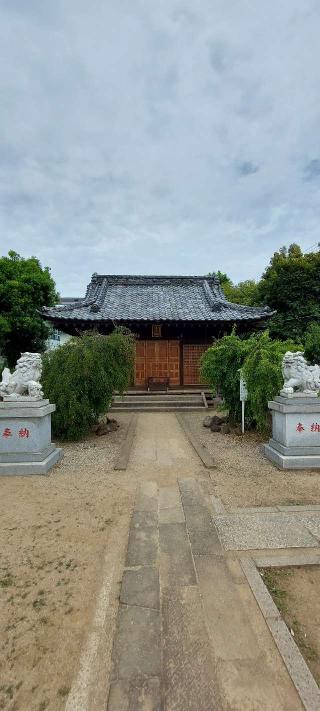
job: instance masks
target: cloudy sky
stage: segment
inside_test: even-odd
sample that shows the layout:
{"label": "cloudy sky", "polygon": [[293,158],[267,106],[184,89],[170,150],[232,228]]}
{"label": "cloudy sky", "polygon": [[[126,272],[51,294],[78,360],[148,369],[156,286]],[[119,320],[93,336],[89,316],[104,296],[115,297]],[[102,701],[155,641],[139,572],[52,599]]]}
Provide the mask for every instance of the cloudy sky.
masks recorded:
{"label": "cloudy sky", "polygon": [[160,0],[0,0],[0,222],[1,254],[11,248],[26,256],[34,254],[50,268],[63,295],[82,295],[92,273],[163,273],[200,274],[219,269],[228,272],[235,281],[259,276],[274,250],[295,240],[308,250],[320,240],[320,0]]}

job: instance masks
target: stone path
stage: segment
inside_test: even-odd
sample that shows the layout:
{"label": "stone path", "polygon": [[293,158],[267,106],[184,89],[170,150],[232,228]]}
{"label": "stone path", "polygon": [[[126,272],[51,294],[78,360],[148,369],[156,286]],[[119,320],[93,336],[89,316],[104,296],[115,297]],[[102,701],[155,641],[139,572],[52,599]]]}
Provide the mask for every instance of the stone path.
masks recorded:
{"label": "stone path", "polygon": [[172,414],[158,416],[156,429],[153,417],[140,415],[130,466],[135,475],[149,467],[150,480],[139,483],[129,533],[126,562],[122,581],[116,633],[113,648],[113,667],[107,711],[208,711],[213,710],[258,711],[294,711],[318,708],[303,705],[270,631],[275,621],[268,623],[256,598],[241,556],[247,556],[248,567],[252,564],[247,551],[261,549],[261,555],[275,555],[275,548],[284,548],[294,555],[301,546],[313,556],[319,549],[319,529],[320,511],[312,510],[289,514],[287,510],[226,512],[220,502],[212,497],[213,490],[208,473],[203,469]]}

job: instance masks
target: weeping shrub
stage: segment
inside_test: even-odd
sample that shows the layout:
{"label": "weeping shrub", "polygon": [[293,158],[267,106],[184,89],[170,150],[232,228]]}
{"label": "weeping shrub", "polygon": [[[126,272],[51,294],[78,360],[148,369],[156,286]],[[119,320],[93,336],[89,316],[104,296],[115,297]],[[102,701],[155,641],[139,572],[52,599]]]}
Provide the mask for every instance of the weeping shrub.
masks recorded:
{"label": "weeping shrub", "polygon": [[[214,392],[219,391],[229,412],[231,419],[239,422],[241,418],[241,404],[239,400],[240,378],[240,371],[251,348],[253,338],[241,339],[233,330],[231,335],[225,336],[218,341],[202,355],[200,368],[202,380],[210,385]],[[247,413],[249,416],[249,409]]]}
{"label": "weeping shrub", "polygon": [[237,422],[241,422],[241,404],[239,399],[240,379],[240,369],[245,379],[248,390],[248,401],[246,405],[246,419],[248,423],[252,423],[260,432],[265,432],[269,428],[268,401],[279,394],[283,384],[283,380],[281,368],[283,356],[287,350],[294,351],[303,349],[301,344],[297,345],[292,341],[271,340],[268,331],[242,339],[233,331],[231,335],[223,337],[202,356],[201,365],[201,375],[204,381],[210,384],[214,391],[218,389],[223,398],[231,419]]}
{"label": "weeping shrub", "polygon": [[129,386],[132,377],[134,358],[134,337],[122,329],[118,329],[108,336],[103,336],[97,333],[88,332],[73,338],[64,345],[45,354],[43,358],[43,372],[42,379],[44,394],[51,402],[56,404],[56,411],[52,417],[52,426],[54,435],[61,440],[79,440],[87,434],[100,415],[107,411],[111,404],[113,392],[117,389],[121,394]]}
{"label": "weeping shrub", "polygon": [[251,340],[251,346],[245,360],[243,367],[243,374],[247,384],[250,406],[253,418],[257,428],[261,432],[265,432],[269,427],[270,421],[268,407],[268,401],[273,399],[280,391],[283,385],[283,379],[281,366],[283,357],[286,351],[294,351],[301,350],[302,346],[297,344],[290,340],[283,341],[271,339],[267,330],[265,332]]}
{"label": "weeping shrub", "polygon": [[310,364],[320,364],[320,324],[313,321],[310,325],[307,330],[305,340],[305,345],[304,349],[305,357]]}

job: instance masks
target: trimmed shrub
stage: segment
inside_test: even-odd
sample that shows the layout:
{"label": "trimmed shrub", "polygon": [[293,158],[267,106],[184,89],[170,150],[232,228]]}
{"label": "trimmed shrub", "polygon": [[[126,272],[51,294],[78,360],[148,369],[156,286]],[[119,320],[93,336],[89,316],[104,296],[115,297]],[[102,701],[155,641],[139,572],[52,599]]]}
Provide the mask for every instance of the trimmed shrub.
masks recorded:
{"label": "trimmed shrub", "polygon": [[107,411],[111,404],[113,392],[117,389],[121,394],[129,386],[132,377],[134,358],[134,337],[124,330],[118,329],[108,336],[90,332],[73,338],[64,345],[45,354],[43,358],[43,372],[42,379],[44,394],[51,402],[56,404],[56,411],[52,417],[53,434],[61,440],[78,440],[84,437],[98,420],[99,416]]}
{"label": "trimmed shrub", "polygon": [[306,360],[312,365],[316,364],[320,364],[320,323],[313,322],[309,327],[306,334],[304,352]]}
{"label": "trimmed shrub", "polygon": [[201,359],[201,379],[212,387],[214,392],[218,390],[224,400],[227,409],[231,418],[236,421],[241,420],[241,404],[239,400],[240,380],[240,371],[251,348],[253,338],[243,339],[239,338],[233,329],[231,335],[225,336],[217,342],[204,353]]}
{"label": "trimmed shrub", "polygon": [[286,351],[292,351],[301,350],[301,346],[289,340],[283,341],[270,339],[268,330],[253,339],[250,339],[251,346],[243,366],[243,374],[247,384],[250,406],[255,425],[260,432],[265,432],[269,427],[270,420],[268,406],[268,401],[273,399],[280,391],[283,385],[283,379],[281,366],[283,357]]}

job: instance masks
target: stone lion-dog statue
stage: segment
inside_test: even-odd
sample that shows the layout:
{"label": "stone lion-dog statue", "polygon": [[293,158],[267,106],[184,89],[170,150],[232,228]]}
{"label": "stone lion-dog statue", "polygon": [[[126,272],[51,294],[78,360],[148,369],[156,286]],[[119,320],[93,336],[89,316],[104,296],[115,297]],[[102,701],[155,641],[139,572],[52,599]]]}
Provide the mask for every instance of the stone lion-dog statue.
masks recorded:
{"label": "stone lion-dog statue", "polygon": [[284,356],[282,363],[282,372],[284,380],[284,385],[280,393],[284,397],[303,396],[311,396],[316,397],[320,389],[320,369],[319,365],[310,366],[307,362],[304,356],[304,352],[299,351],[295,352],[287,351]]}
{"label": "stone lion-dog statue", "polygon": [[8,400],[38,400],[43,399],[43,393],[40,381],[42,370],[42,364],[41,355],[37,353],[24,352],[18,360],[15,369],[12,374],[8,368],[4,368],[2,375],[2,381],[0,384],[0,396]]}

